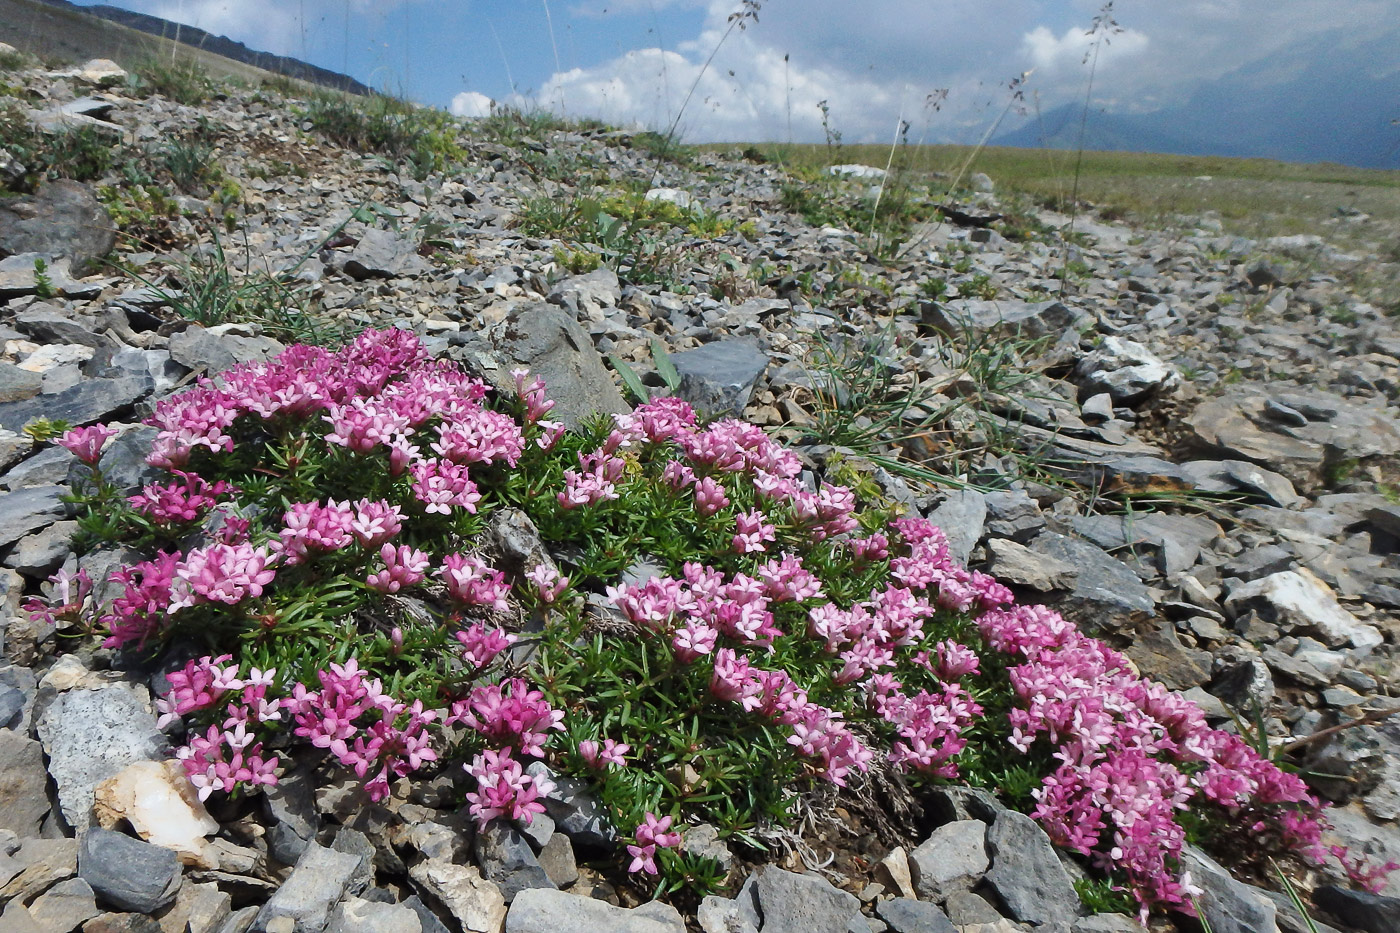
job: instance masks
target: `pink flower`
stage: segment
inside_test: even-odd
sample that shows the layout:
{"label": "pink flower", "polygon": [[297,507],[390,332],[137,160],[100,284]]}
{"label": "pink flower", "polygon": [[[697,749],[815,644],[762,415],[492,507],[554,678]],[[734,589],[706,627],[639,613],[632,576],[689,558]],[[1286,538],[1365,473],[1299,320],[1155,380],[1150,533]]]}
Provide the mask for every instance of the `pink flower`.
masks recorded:
{"label": "pink flower", "polygon": [[438,574],[446,583],[450,597],[467,604],[488,606],[497,611],[506,612],[509,607],[506,597],[510,591],[503,573],[490,567],[482,560],[473,556],[457,554],[449,554],[444,557],[443,565]]}
{"label": "pink flower", "polygon": [[569,578],[560,575],[557,569],[549,565],[541,563],[532,568],[525,576],[534,586],[537,594],[542,602],[546,604],[553,604],[569,585]]}
{"label": "pink flower", "polygon": [[255,547],[247,543],[233,545],[216,543],[206,547],[193,549],[177,564],[170,591],[173,597],[169,605],[170,612],[204,601],[235,605],[248,597],[259,597],[275,577],[276,556],[265,546]]}
{"label": "pink flower", "polygon": [[703,516],[711,516],[730,504],[724,487],[709,477],[705,477],[697,483],[695,490],[695,506],[697,513]]}
{"label": "pink flower", "polygon": [[737,513],[735,517],[737,533],[732,540],[732,547],[735,552],[743,554],[747,553],[762,552],[766,550],[766,544],[776,540],[776,528],[773,524],[765,523],[763,514],[759,509],[754,511]]}
{"label": "pink flower", "polygon": [[99,462],[104,444],[110,438],[116,435],[117,431],[104,425],[96,425],[69,429],[55,442],[68,450],[83,463],[94,466]]}
{"label": "pink flower", "polygon": [[579,742],[579,753],[589,767],[597,769],[604,769],[611,765],[625,767],[625,761],[623,756],[631,750],[630,744],[618,743],[611,739],[604,739],[601,745],[595,740],[584,740]]}
{"label": "pink flower", "polygon": [[504,650],[516,641],[517,637],[498,628],[489,628],[478,621],[465,630],[454,633],[457,640],[462,644],[464,660],[475,670],[483,668]]}
{"label": "pink flower", "polygon": [[426,553],[403,544],[397,547],[387,542],[380,547],[380,557],[384,564],[384,568],[366,577],[366,584],[371,588],[384,593],[397,593],[405,587],[421,583],[425,578],[425,572],[430,563],[430,559]]}

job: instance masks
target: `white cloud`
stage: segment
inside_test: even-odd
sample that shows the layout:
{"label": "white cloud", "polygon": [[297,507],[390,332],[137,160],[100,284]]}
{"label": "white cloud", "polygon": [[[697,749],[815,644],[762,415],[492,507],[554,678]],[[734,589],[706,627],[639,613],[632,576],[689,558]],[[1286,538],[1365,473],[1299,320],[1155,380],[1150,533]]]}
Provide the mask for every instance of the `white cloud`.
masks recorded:
{"label": "white cloud", "polygon": [[1098,63],[1103,67],[1113,61],[1142,52],[1149,45],[1148,36],[1136,30],[1128,29],[1116,34],[1101,33],[1097,36],[1082,28],[1071,28],[1058,37],[1046,26],[1038,26],[1023,37],[1021,51],[1028,58],[1030,66],[1039,71],[1052,71],[1080,66],[1094,54],[1094,44],[1098,43]]}
{"label": "white cloud", "polygon": [[[1093,41],[1087,34],[1101,0],[864,0],[773,0],[764,4],[757,24],[729,36],[707,71],[701,69],[723,35],[738,0],[707,0],[705,25],[694,38],[661,48],[638,49],[534,83],[540,90],[537,101],[576,115],[592,114],[617,124],[668,128],[692,83],[701,79],[680,123],[690,140],[822,139],[819,100],[829,101],[832,125],[849,141],[887,141],[900,114],[912,123],[911,139],[976,138],[1004,112],[1010,98],[1003,84],[1024,70],[1036,70],[1027,89],[1045,110],[1082,97],[1087,70],[1083,60]],[[1115,13],[1125,31],[1110,35],[1099,51],[1094,97],[1119,107],[1144,111],[1185,98],[1196,88],[1253,61],[1265,60],[1294,42],[1324,30],[1339,29],[1365,35],[1400,18],[1400,0],[1287,0],[1120,0]],[[630,9],[637,16],[681,0],[578,0],[579,13]],[[951,91],[940,115],[928,117],[921,102],[936,87]]]}
{"label": "white cloud", "polygon": [[485,117],[491,114],[494,102],[484,94],[469,91],[456,94],[453,98],[448,109],[455,116],[468,119]]}
{"label": "white cloud", "polygon": [[227,36],[258,50],[284,55],[300,54],[303,46],[303,31],[295,6],[282,0],[158,0],[154,2],[131,3],[130,7],[174,22],[196,27],[217,36]]}

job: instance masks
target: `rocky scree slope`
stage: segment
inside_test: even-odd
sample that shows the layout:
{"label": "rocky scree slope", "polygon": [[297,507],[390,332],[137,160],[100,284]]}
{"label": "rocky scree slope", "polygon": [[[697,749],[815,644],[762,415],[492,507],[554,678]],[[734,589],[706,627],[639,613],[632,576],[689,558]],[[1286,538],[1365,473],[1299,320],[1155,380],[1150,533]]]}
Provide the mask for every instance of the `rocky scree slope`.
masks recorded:
{"label": "rocky scree slope", "polygon": [[[865,481],[946,528],[958,555],[1125,650],[1144,673],[1192,696],[1217,723],[1260,721],[1334,808],[1335,841],[1381,862],[1400,857],[1400,728],[1388,715],[1399,707],[1400,505],[1396,504],[1400,343],[1386,310],[1358,300],[1346,284],[1381,258],[1339,253],[1321,235],[1256,242],[1226,236],[1208,216],[1164,232],[1089,221],[1068,253],[1056,230],[1068,219],[965,191],[958,224],[918,227],[892,259],[846,226],[812,226],[791,211],[793,182],[779,168],[709,155],[661,161],[627,134],[520,122],[460,128],[452,167],[441,172],[328,143],[304,117],[306,103],[232,87],[198,107],[128,95],[109,68],[59,74],[26,68],[3,75],[36,131],[57,139],[80,128],[128,157],[88,183],[54,180],[0,204],[0,547],[6,620],[0,680],[0,922],[8,930],[573,930],[920,930],[1137,930],[1123,915],[1087,915],[1041,830],[977,792],[935,794],[936,831],[909,852],[851,833],[809,839],[840,852],[835,882],[795,855],[754,873],[736,899],[709,898],[687,919],[661,903],[641,904],[574,860],[567,794],[550,806],[556,829],[477,840],[432,785],[371,807],[348,780],[321,786],[293,774],[258,808],[215,821],[166,763],[146,683],[109,669],[111,656],[25,615],[18,606],[61,568],[78,569],[63,493],[74,473],[71,455],[24,432],[38,419],[133,424],[103,460],[110,475],[139,486],[149,406],[193,377],[277,354],[286,341],[373,325],[406,327],[503,385],[518,362],[545,376],[564,411],[627,409],[604,356],[625,362],[663,392],[653,341],[669,354],[683,396],[714,414],[738,413],[795,441],[814,469]],[[1305,930],[1286,897],[1239,882],[1201,855],[1192,867],[1214,930]],[[1322,917],[1345,929],[1396,930],[1396,881],[1373,896],[1317,873],[1300,878]],[[882,393],[923,393],[886,443],[840,447],[874,422],[838,416],[873,381]],[[612,197],[660,219],[628,242],[600,227],[586,200]],[[178,190],[168,147],[197,140],[216,169]],[[226,270],[241,299],[199,325],[180,315],[209,308],[201,290]],[[861,205],[871,181],[832,179],[818,193]],[[957,481],[929,486],[892,469],[895,455]],[[821,354],[855,377],[838,388],[822,381]],[[19,183],[32,168],[0,152],[7,182]],[[133,182],[140,163],[166,166]],[[1017,226],[990,220],[1020,208]]]}

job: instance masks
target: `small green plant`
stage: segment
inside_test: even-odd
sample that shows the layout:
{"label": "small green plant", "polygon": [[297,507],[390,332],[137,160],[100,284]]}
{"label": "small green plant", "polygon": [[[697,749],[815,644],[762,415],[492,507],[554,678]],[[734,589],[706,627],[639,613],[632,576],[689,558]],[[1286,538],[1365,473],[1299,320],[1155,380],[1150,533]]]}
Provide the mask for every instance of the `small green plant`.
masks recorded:
{"label": "small green plant", "polygon": [[457,142],[459,126],[455,119],[443,111],[417,106],[390,96],[377,94],[367,98],[322,91],[307,102],[304,114],[315,130],[339,145],[406,161],[415,175],[420,181],[432,173],[444,171],[465,154]]}
{"label": "small green plant", "polygon": [[990,274],[980,273],[973,276],[959,287],[960,293],[965,293],[984,300],[993,300],[997,297],[999,289],[991,280]]}
{"label": "small green plant", "polygon": [[931,277],[920,282],[919,289],[920,296],[931,301],[937,301],[944,298],[948,290],[948,283],[946,278],[940,277]]}
{"label": "small green plant", "polygon": [[215,83],[204,66],[192,57],[183,57],[170,60],[152,57],[138,64],[134,69],[136,90],[159,95],[181,104],[192,106],[202,103],[214,95]]}
{"label": "small green plant", "polygon": [[[295,275],[300,266],[321,247],[319,243],[290,268],[276,272],[269,270],[237,271],[225,251],[222,239],[216,230],[210,230],[211,241],[207,248],[194,251],[166,285],[153,286],[171,309],[182,318],[206,326],[237,322],[257,324],[264,333],[282,341],[322,345],[340,343],[347,336],[343,328],[328,326],[308,307],[309,290],[296,284]],[[329,234],[326,241],[337,235],[343,226]]]}
{"label": "small green plant", "polygon": [[41,257],[36,257],[33,263],[33,269],[35,285],[35,295],[41,299],[47,300],[58,297],[59,293],[47,272],[47,261]]}
{"label": "small green plant", "polygon": [[38,442],[44,442],[49,441],[67,432],[71,426],[68,421],[61,419],[50,419],[46,417],[40,417],[29,422],[21,429],[23,433]]}
{"label": "small green plant", "polygon": [[586,274],[596,270],[601,266],[602,258],[597,252],[586,248],[573,249],[557,246],[553,250],[553,257],[556,264],[570,273],[575,275]]}
{"label": "small green plant", "polygon": [[1110,879],[1104,878],[1084,877],[1073,880],[1073,886],[1083,905],[1090,913],[1119,913],[1131,915],[1136,912],[1137,906],[1129,893]]}
{"label": "small green plant", "polygon": [[177,189],[187,194],[198,195],[206,193],[210,179],[220,172],[213,160],[214,147],[200,138],[195,137],[168,141],[159,153],[158,161],[168,174]]}
{"label": "small green plant", "polygon": [[30,66],[33,60],[25,53],[16,50],[0,52],[0,71],[16,71]]}

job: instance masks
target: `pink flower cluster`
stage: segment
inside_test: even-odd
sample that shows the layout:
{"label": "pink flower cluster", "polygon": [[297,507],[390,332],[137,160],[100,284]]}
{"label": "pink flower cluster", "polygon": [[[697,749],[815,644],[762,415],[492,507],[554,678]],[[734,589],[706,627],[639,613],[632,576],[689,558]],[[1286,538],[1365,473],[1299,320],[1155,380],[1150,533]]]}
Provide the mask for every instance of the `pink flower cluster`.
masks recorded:
{"label": "pink flower cluster", "polygon": [[511,748],[507,747],[497,750],[487,750],[478,755],[463,769],[477,781],[476,789],[464,795],[469,803],[468,810],[481,828],[497,817],[531,823],[534,815],[546,811],[541,799],[554,790],[553,782],[542,776],[533,776],[525,773],[521,763],[513,758]]}
{"label": "pink flower cluster", "polygon": [[628,853],[633,859],[627,871],[634,873],[658,874],[655,858],[658,849],[679,847],[682,841],[679,833],[668,832],[672,822],[672,817],[668,815],[659,819],[648,810],[644,815],[644,822],[636,827],[634,833],[635,843],[627,846]]}
{"label": "pink flower cluster", "polygon": [[608,599],[641,628],[667,638],[678,661],[691,665],[712,654],[710,691],[716,698],[740,704],[747,711],[758,713],[793,729],[788,743],[814,761],[817,774],[840,786],[852,769],[866,770],[875,755],[846,726],[840,713],[811,702],[786,672],[763,670],[752,665],[748,657],[729,647],[717,647],[721,638],[739,646],[767,646],[783,634],[774,624],[772,603],[820,596],[820,586],[791,555],[765,563],[758,578],[737,574],[730,579],[711,568],[695,563],[684,564],[682,579],[665,577],[608,588]]}
{"label": "pink flower cluster", "polygon": [[156,524],[167,525],[179,525],[193,522],[218,503],[220,497],[229,493],[233,489],[228,483],[221,481],[211,484],[198,475],[184,471],[176,470],[172,474],[178,478],[176,482],[165,484],[150,484],[144,487],[140,494],[129,497],[128,501],[132,507]]}
{"label": "pink flower cluster", "polygon": [[240,786],[250,790],[260,785],[276,785],[277,755],[265,753],[256,733],[260,726],[280,720],[279,702],[268,698],[268,689],[275,683],[276,671],[252,669],[246,678],[240,678],[238,665],[229,663],[231,655],[195,659],[167,676],[172,688],[155,702],[161,716],[157,723],[161,729],[188,714],[224,705],[224,721],[209,725],[206,731],[191,733],[186,744],[175,751],[200,800],[206,800],[216,789],[229,794]]}
{"label": "pink flower cluster", "polygon": [[328,749],[341,764],[352,768],[361,779],[374,772],[364,787],[372,800],[379,801],[388,795],[390,776],[402,777],[437,759],[429,730],[440,714],[436,711],[424,710],[421,701],[405,705],[386,694],[379,679],[370,679],[353,657],[344,664],[330,664],[330,669],[317,672],[321,690],[308,690],[304,684],[296,683],[290,696],[282,699],[282,706],[293,714],[294,734],[310,741],[313,746]]}
{"label": "pink flower cluster", "polygon": [[462,722],[495,744],[514,747],[524,754],[539,758],[545,757],[543,747],[550,731],[562,731],[563,711],[551,709],[539,690],[531,690],[523,680],[515,678],[505,682],[475,687],[465,699],[454,702],[446,723]]}

